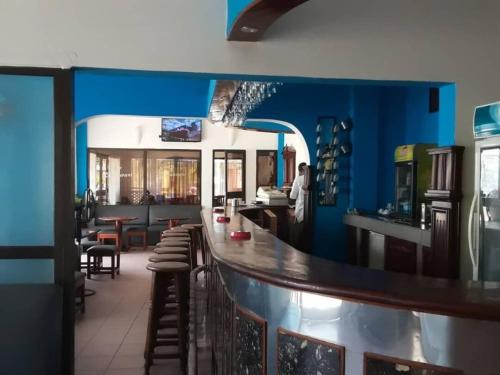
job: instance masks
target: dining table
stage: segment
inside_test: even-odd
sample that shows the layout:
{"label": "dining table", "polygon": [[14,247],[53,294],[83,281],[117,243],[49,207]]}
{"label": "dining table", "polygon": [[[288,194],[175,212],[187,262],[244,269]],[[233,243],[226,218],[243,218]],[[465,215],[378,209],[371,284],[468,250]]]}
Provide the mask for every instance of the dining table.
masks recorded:
{"label": "dining table", "polygon": [[107,216],[105,217],[99,217],[98,219],[105,222],[114,222],[115,226],[115,230],[117,234],[117,241],[116,246],[121,252],[122,248],[122,239],[123,223],[132,221],[138,219],[138,217],[130,216]]}

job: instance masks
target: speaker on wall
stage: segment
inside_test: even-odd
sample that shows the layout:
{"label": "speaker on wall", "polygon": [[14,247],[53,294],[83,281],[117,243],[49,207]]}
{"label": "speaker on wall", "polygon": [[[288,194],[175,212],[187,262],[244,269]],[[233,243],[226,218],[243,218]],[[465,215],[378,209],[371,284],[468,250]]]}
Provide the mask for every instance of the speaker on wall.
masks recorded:
{"label": "speaker on wall", "polygon": [[439,112],[439,88],[435,87],[429,89],[429,113]]}

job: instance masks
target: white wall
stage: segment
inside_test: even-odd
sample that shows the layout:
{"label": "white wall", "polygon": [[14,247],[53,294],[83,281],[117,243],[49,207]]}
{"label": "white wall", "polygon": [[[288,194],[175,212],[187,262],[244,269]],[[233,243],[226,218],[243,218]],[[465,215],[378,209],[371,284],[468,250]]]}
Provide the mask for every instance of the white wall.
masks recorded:
{"label": "white wall", "polygon": [[162,142],[159,137],[161,130],[161,118],[157,117],[125,116],[98,116],[88,120],[88,148],[95,148],[181,149],[194,149],[202,151],[202,206],[211,206],[212,192],[212,161],[214,149],[246,149],[246,200],[251,201],[255,199],[256,193],[256,150],[277,149],[277,134],[269,133],[231,129],[214,125],[207,120],[203,120],[202,131],[202,142]]}
{"label": "white wall", "polygon": [[298,163],[305,162],[309,164],[309,155],[308,150],[304,147],[303,142],[302,142],[297,134],[285,134],[284,141],[285,145],[292,146],[295,148],[296,154],[296,165],[300,164]]}
{"label": "white wall", "polygon": [[[149,70],[247,74],[381,80],[442,81],[457,82],[456,143],[466,146],[463,184],[464,196],[462,217],[466,219],[473,189],[473,143],[471,125],[473,107],[483,103],[490,103],[500,99],[500,21],[500,0],[339,0],[333,1],[311,0],[292,11],[273,25],[261,43],[226,42],[225,37],[225,0],[107,0],[71,0],[33,1],[2,0],[0,8],[0,65],[69,67],[75,66],[124,68]],[[465,237],[466,225],[463,219],[462,234],[462,252],[463,276],[471,276]]]}

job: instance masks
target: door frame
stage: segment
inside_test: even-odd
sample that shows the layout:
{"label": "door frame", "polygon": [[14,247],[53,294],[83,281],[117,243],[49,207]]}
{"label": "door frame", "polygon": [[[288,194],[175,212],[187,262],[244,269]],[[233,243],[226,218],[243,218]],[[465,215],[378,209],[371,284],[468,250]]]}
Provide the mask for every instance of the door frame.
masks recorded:
{"label": "door frame", "polygon": [[54,246],[0,246],[0,259],[54,259],[54,282],[61,287],[63,292],[62,320],[61,363],[60,374],[74,375],[74,337],[75,307],[74,274],[77,256],[74,241],[74,139],[73,108],[73,69],[68,69],[0,66],[0,75],[40,76],[53,78],[54,122]]}
{"label": "door frame", "polygon": [[267,150],[262,150],[258,149],[260,150],[256,150],[256,187],[258,190],[259,164],[258,162],[259,156],[270,156],[265,154],[273,153],[274,155],[274,185],[277,186],[278,178],[277,177],[278,152],[277,150],[265,149]]}
{"label": "door frame", "polygon": [[236,194],[241,194],[243,200],[246,200],[246,150],[242,149],[213,149],[212,152],[212,201],[213,203],[215,186],[214,182],[215,172],[215,152],[224,152],[225,168],[225,204],[227,204],[227,199],[233,198],[235,197],[228,197],[227,188],[227,182],[228,184],[227,175],[227,154],[233,152],[238,152],[243,154],[242,188],[242,192]]}

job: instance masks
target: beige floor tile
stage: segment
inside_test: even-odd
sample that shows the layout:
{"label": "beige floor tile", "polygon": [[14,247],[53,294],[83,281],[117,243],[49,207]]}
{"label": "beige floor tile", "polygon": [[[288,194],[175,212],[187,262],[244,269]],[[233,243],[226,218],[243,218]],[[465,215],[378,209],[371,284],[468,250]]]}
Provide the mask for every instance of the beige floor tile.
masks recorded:
{"label": "beige floor tile", "polygon": [[89,356],[80,356],[76,357],[75,362],[75,370],[81,371],[82,370],[106,370],[113,359],[113,355],[93,355]]}
{"label": "beige floor tile", "polygon": [[139,369],[144,367],[144,354],[136,354],[134,355],[116,355],[109,366],[109,369]]}

